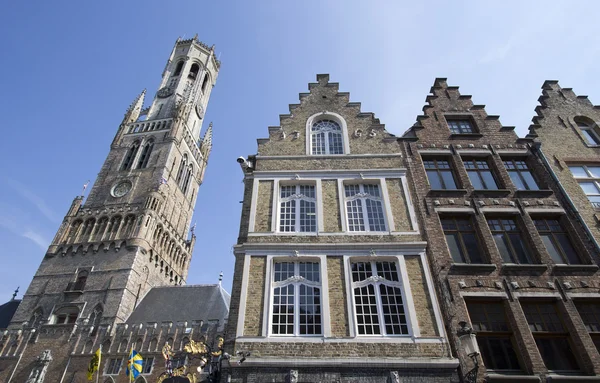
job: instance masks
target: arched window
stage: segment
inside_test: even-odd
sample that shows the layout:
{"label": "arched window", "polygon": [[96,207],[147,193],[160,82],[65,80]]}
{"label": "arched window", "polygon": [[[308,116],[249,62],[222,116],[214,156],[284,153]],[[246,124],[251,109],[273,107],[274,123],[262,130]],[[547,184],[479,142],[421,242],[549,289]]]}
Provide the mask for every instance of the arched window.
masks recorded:
{"label": "arched window", "polygon": [[187,167],[187,154],[184,154],[180,163],[180,167],[179,167],[176,179],[176,181],[179,185],[183,177],[185,171]]}
{"label": "arched window", "polygon": [[79,315],[79,311],[77,307],[65,307],[56,311],[53,316],[52,320],[52,324],[71,324],[75,323]]}
{"label": "arched window", "polygon": [[138,163],[137,168],[140,169],[146,168],[147,165],[153,148],[154,142],[152,140],[147,143],[144,146],[141,153]]}
{"label": "arched window", "polygon": [[73,286],[72,290],[75,291],[83,291],[85,287],[87,280],[88,276],[88,272],[84,270],[79,272],[75,283]]}
{"label": "arched window", "polygon": [[103,313],[103,310],[101,305],[99,305],[94,308],[89,318],[88,324],[94,327],[95,331],[98,327],[101,321]]}
{"label": "arched window", "polygon": [[149,351],[156,351],[156,350],[158,343],[156,338],[155,338],[150,341],[148,352]]}
{"label": "arched window", "polygon": [[184,63],[184,61],[179,61],[177,64],[175,71],[173,74],[173,76],[179,76],[182,70]]}
{"label": "arched window", "polygon": [[81,238],[82,241],[88,241],[94,227],[95,223],[96,222],[94,218],[90,218],[85,222]]}
{"label": "arched window", "polygon": [[113,239],[117,237],[118,232],[121,222],[121,216],[115,216],[111,218],[110,225],[110,238]]}
{"label": "arched window", "polygon": [[184,194],[188,193],[187,192],[190,181],[193,175],[193,165],[189,163],[187,171],[185,175],[182,189]]}
{"label": "arched window", "polygon": [[196,79],[199,71],[199,65],[195,63],[191,66],[188,76],[188,78]]}
{"label": "arched window", "polygon": [[185,345],[189,343],[189,338],[187,337],[183,337],[181,340],[180,346],[179,350],[184,350],[182,349],[186,346]]}
{"label": "arched window", "polygon": [[336,121],[325,119],[313,122],[311,129],[311,152],[313,155],[334,154],[344,154],[344,147],[341,127]]}
{"label": "arched window", "polygon": [[209,77],[208,73],[207,73],[204,78],[202,85],[202,87],[201,87],[203,94],[206,90],[206,88],[208,83]]}
{"label": "arched window", "polygon": [[125,352],[129,351],[127,349],[128,344],[127,340],[123,339],[119,345],[118,352]]}
{"label": "arched window", "polygon": [[67,239],[67,243],[73,243],[75,240],[82,223],[80,220],[76,220],[78,221],[73,222],[70,228],[69,233]]}
{"label": "arched window", "polygon": [[94,341],[90,340],[86,342],[82,350],[82,353],[92,353],[93,346],[93,342]]}
{"label": "arched window", "polygon": [[135,344],[135,348],[134,349],[139,352],[142,350],[143,342],[144,341],[140,338],[138,338]]}
{"label": "arched window", "polygon": [[37,327],[41,322],[43,318],[43,310],[40,308],[39,308],[35,310],[31,317],[29,321],[29,326],[32,327]]}
{"label": "arched window", "polygon": [[600,145],[600,135],[597,128],[596,124],[583,117],[575,117],[575,121],[585,139],[586,143],[589,145]]}
{"label": "arched window", "polygon": [[103,217],[99,220],[98,224],[95,229],[94,238],[96,240],[102,240],[105,231],[108,224],[108,217]]}
{"label": "arched window", "polygon": [[137,140],[136,143],[135,141],[127,152],[124,162],[123,162],[121,170],[127,170],[131,169],[132,166],[137,153],[139,148],[140,144]]}

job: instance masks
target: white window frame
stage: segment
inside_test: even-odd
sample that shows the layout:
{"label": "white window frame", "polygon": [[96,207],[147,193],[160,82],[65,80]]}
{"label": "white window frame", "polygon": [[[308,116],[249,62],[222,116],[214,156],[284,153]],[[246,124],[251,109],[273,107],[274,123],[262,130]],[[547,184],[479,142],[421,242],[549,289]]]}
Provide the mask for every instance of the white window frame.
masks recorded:
{"label": "white window frame", "polygon": [[[590,200],[590,196],[600,198],[600,177],[594,177],[593,173],[589,170],[587,166],[600,167],[600,161],[599,163],[577,164],[567,164],[571,173],[573,177],[578,183],[582,191],[592,206],[596,210],[600,210],[600,202],[594,202]],[[581,185],[582,182],[590,182],[594,184],[596,188],[599,192],[598,194],[587,194]],[[573,167],[582,167],[587,175],[587,177],[576,176],[571,169]]]}
{"label": "white window frame", "polygon": [[[598,131],[598,125],[594,122],[587,122],[580,119],[576,119],[578,120],[574,120],[575,124],[580,131],[583,138],[584,143],[588,146],[596,147],[600,145],[600,135]],[[586,131],[595,138],[597,143],[593,142],[589,142],[588,138],[582,131]]]}
{"label": "white window frame", "polygon": [[[301,257],[297,256],[287,257],[277,257],[269,256],[267,259],[267,282],[265,290],[265,302],[269,302],[265,312],[267,319],[263,321],[264,324],[262,333],[274,338],[310,338],[330,336],[329,300],[328,299],[328,282],[326,278],[327,269],[325,265],[326,261],[326,256],[314,257]],[[304,284],[311,287],[316,287],[320,289],[321,321],[321,334],[300,334],[299,327],[299,296],[299,288],[294,288],[294,330],[293,334],[274,334],[272,329],[273,321],[274,288],[281,287],[290,284],[290,282],[297,286]],[[299,272],[299,262],[311,262],[318,263],[319,267],[320,279],[319,283],[298,278]],[[294,263],[295,275],[285,281],[275,282],[275,269],[274,264],[282,262],[287,262]]]}
{"label": "white window frame", "polygon": [[[384,338],[391,337],[395,338],[408,337],[416,337],[420,335],[417,325],[417,318],[405,264],[404,257],[382,256],[357,257],[347,256],[345,262],[346,286],[348,286],[349,308],[349,318],[354,338]],[[405,334],[385,334],[385,322],[383,319],[383,308],[381,298],[377,288],[380,282],[377,277],[371,277],[365,281],[355,282],[352,281],[352,264],[357,262],[370,262],[374,267],[376,262],[395,262],[398,269],[398,275],[399,281],[385,281],[386,285],[399,288],[402,296],[402,303],[404,310],[408,332]],[[381,333],[379,334],[359,334],[354,289],[358,287],[362,287],[374,283],[377,300],[377,311]]]}
{"label": "white window frame", "polygon": [[[320,229],[319,223],[322,222],[320,211],[320,182],[318,186],[314,180],[306,180],[308,181],[290,183],[280,182],[274,183],[274,190],[277,194],[275,200],[277,201],[276,208],[276,217],[274,222],[275,226],[275,232],[286,234],[294,233],[301,234],[316,234]],[[315,231],[301,231],[300,201],[302,200],[315,203]],[[281,207],[282,203],[290,201],[294,201],[295,207],[295,227],[293,231],[285,231],[281,230]],[[300,194],[300,186],[312,186],[314,189],[314,198],[303,196],[305,195]],[[281,195],[281,187],[295,187],[295,192],[290,197],[282,198]],[[275,190],[275,186],[278,188]]]}
{"label": "white window frame", "polygon": [[[342,116],[336,113],[325,111],[323,112],[317,113],[309,117],[306,124],[306,154],[310,156],[342,156],[350,153],[347,124]],[[341,129],[341,134],[343,153],[339,154],[328,154],[330,153],[320,154],[312,154],[312,125],[321,120],[331,120],[337,123]],[[326,150],[328,153],[329,149],[328,146],[326,146]]]}
{"label": "white window frame", "polygon": [[[348,233],[386,233],[390,231],[390,225],[389,220],[392,216],[391,212],[391,208],[385,185],[385,179],[383,180],[363,180],[359,182],[348,180],[343,180],[342,187],[340,193],[341,203],[340,205],[344,212],[343,216],[345,226],[344,231]],[[382,210],[385,228],[380,231],[371,231],[366,202],[367,199],[379,200],[382,204]],[[364,231],[350,230],[347,202],[356,199],[362,199],[361,208],[362,210]],[[380,193],[380,197],[370,196],[364,192],[364,185],[377,185]],[[359,185],[360,189],[360,193],[352,197],[346,197],[345,192],[346,185]]]}
{"label": "white window frame", "polygon": [[[124,357],[115,357],[114,358],[110,358],[107,360],[104,372],[103,376],[104,375],[118,375],[121,371],[123,368]],[[108,371],[110,367],[110,361],[113,360],[120,360],[120,363],[119,368],[116,373],[113,373]]]}

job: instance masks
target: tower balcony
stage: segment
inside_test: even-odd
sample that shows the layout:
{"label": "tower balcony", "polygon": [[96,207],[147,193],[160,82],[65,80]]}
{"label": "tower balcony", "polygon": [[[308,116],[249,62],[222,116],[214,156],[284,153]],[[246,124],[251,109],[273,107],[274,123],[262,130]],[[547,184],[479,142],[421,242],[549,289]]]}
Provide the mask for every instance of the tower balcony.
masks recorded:
{"label": "tower balcony", "polygon": [[143,121],[139,121],[128,124],[126,130],[127,134],[141,133],[153,131],[167,130],[171,128],[173,120],[171,117],[166,119],[151,120]]}

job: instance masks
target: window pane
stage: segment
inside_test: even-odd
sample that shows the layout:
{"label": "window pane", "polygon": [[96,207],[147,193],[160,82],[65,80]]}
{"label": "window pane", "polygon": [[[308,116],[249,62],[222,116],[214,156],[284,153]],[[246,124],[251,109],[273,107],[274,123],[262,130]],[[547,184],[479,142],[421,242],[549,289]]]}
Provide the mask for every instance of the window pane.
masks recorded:
{"label": "window pane", "polygon": [[399,276],[395,262],[376,262],[377,275],[384,277],[387,281],[399,281]]}
{"label": "window pane", "polygon": [[483,182],[482,182],[477,171],[468,171],[468,175],[472,185],[473,185],[474,189],[480,190],[485,189]]}
{"label": "window pane", "polygon": [[477,334],[477,340],[485,365],[488,369],[501,370],[520,370],[519,362],[509,337],[495,337]]}
{"label": "window pane", "polygon": [[369,285],[354,289],[356,314],[358,334],[363,335],[376,335],[381,333],[380,329],[375,292],[373,285]]}
{"label": "window pane", "polygon": [[379,288],[381,296],[383,317],[385,324],[386,334],[391,335],[408,334],[408,329],[401,294],[401,290],[397,287],[388,286],[381,284]]}
{"label": "window pane", "polygon": [[370,231],[386,231],[382,202],[369,199],[365,199],[366,205]]}
{"label": "window pane", "polygon": [[551,235],[547,234],[543,235],[541,235],[542,240],[547,250],[554,262],[558,263],[559,264],[564,264],[565,262],[560,254],[560,253],[553,242],[552,239]]}
{"label": "window pane", "polygon": [[320,282],[320,277],[319,262],[299,262],[299,275],[310,281],[316,282]]}
{"label": "window pane", "polygon": [[587,129],[583,129],[581,130],[588,144],[593,145],[595,145],[600,144],[600,140],[598,138],[591,130]]}
{"label": "window pane", "polygon": [[569,168],[572,173],[574,177],[583,177],[587,178],[588,176],[583,166],[569,166]]}
{"label": "window pane", "polygon": [[453,176],[452,172],[444,170],[445,171],[440,171],[440,174],[444,182],[445,189],[456,189],[457,187],[455,182]]}
{"label": "window pane", "polygon": [[330,132],[329,135],[329,154],[343,154],[342,134],[338,133]]}
{"label": "window pane", "polygon": [[289,201],[281,203],[280,210],[280,231],[285,232],[291,232],[295,231],[295,226],[296,222],[295,218],[296,214],[296,207],[295,200],[289,200]]}
{"label": "window pane", "polygon": [[316,213],[315,202],[311,202],[304,200],[300,200],[300,232],[316,232]]}
{"label": "window pane", "polygon": [[510,253],[509,248],[505,235],[500,233],[496,233],[498,234],[493,234],[494,239],[498,249],[501,255],[504,262],[508,263],[512,263],[514,262],[511,256],[511,251]]}
{"label": "window pane", "polygon": [[427,175],[430,185],[431,189],[437,189],[435,190],[443,189],[443,187],[440,176],[438,174],[437,170],[427,170]]}
{"label": "window pane", "polygon": [[576,300],[576,306],[588,332],[595,332],[600,333],[600,302],[596,301],[588,302],[590,301],[578,302]]}
{"label": "window pane", "polygon": [[362,199],[354,199],[356,200],[347,201],[347,205],[348,227],[349,231],[365,231],[364,220],[362,208]]}
{"label": "window pane", "polygon": [[452,257],[455,262],[462,263],[467,263],[467,262],[461,249],[459,242],[459,233],[452,233],[450,234],[446,234],[446,240]]}
{"label": "window pane", "polygon": [[310,335],[321,334],[321,316],[320,289],[318,288],[304,285],[300,285],[300,292],[299,317],[300,335]]}
{"label": "window pane", "polygon": [[513,233],[508,235],[514,250],[516,253],[516,257],[519,263],[523,264],[527,264],[531,263],[528,251],[522,239],[520,234]]}
{"label": "window pane", "polygon": [[294,285],[286,285],[288,286],[279,287],[274,289],[273,302],[273,313],[272,330],[273,334],[293,334],[294,314]]}
{"label": "window pane", "polygon": [[462,236],[463,242],[469,257],[471,263],[483,263],[483,261],[479,248],[477,239],[475,234],[471,233],[463,233]]}
{"label": "window pane", "polygon": [[587,166],[587,169],[590,174],[591,172],[592,177],[599,178],[600,178],[600,167],[598,166]]}
{"label": "window pane", "polygon": [[373,275],[372,274],[371,262],[356,262],[352,264],[352,282],[356,282],[362,281]]}
{"label": "window pane", "polygon": [[518,190],[527,190],[525,184],[520,177],[518,172],[516,171],[509,171],[509,174],[512,181],[515,186]]}
{"label": "window pane", "polygon": [[490,171],[481,171],[480,173],[483,180],[484,181],[485,189],[488,189],[493,190],[498,189],[498,187]]}
{"label": "window pane", "polygon": [[589,195],[600,194],[600,192],[596,186],[597,185],[593,182],[587,181],[589,182],[580,182],[580,185],[586,195]]}
{"label": "window pane", "polygon": [[569,264],[580,264],[581,262],[567,234],[563,233],[556,233],[555,236],[562,250],[566,257]]}
{"label": "window pane", "polygon": [[521,171],[521,175],[524,179],[528,190],[539,190],[539,188],[537,184],[530,171]]}
{"label": "window pane", "polygon": [[566,337],[554,338],[543,338],[535,337],[536,343],[546,366],[550,370],[578,370],[579,368],[576,361],[567,338]]}
{"label": "window pane", "polygon": [[321,154],[325,154],[325,133],[313,133],[312,136],[312,154],[315,155]]}

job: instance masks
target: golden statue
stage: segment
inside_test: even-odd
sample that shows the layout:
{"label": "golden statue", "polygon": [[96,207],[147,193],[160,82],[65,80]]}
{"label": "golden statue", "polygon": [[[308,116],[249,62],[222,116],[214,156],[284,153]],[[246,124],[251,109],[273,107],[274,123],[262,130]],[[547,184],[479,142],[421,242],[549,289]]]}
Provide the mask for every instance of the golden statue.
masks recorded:
{"label": "golden statue", "polygon": [[190,340],[184,347],[184,351],[189,353],[193,355],[203,354],[207,353],[207,349],[206,345],[202,342],[195,342],[194,340]]}

